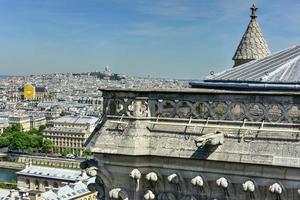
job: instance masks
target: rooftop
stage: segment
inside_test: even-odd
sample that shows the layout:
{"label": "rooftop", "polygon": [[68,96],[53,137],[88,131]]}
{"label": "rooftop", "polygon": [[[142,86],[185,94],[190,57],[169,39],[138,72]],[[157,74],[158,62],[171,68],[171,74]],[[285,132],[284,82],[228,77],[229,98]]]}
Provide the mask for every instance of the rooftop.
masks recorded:
{"label": "rooftop", "polygon": [[23,175],[40,177],[44,177],[54,179],[59,179],[67,181],[75,181],[79,179],[81,175],[81,171],[77,170],[63,169],[58,168],[46,167],[31,165],[32,166],[28,166],[24,169],[18,172],[17,171],[17,175]]}
{"label": "rooftop", "polygon": [[61,132],[76,133],[86,133],[86,130],[83,128],[77,128],[61,127],[47,127],[45,130],[45,132],[59,132],[57,131]]}
{"label": "rooftop", "polygon": [[300,46],[294,46],[289,48],[273,54],[264,58],[257,60],[252,61],[236,67],[229,69],[217,74],[208,76],[205,80],[205,82],[248,82],[271,83],[300,83]]}
{"label": "rooftop", "polygon": [[83,124],[95,124],[98,120],[98,118],[89,116],[65,116],[61,117],[52,121],[55,123],[66,123]]}
{"label": "rooftop", "polygon": [[72,188],[68,185],[59,188],[57,192],[55,192],[51,190],[48,191],[43,193],[41,196],[46,200],[52,200],[57,199],[66,200],[73,199],[77,197],[84,195],[92,193],[88,190],[87,185],[79,181],[74,184],[74,188]]}

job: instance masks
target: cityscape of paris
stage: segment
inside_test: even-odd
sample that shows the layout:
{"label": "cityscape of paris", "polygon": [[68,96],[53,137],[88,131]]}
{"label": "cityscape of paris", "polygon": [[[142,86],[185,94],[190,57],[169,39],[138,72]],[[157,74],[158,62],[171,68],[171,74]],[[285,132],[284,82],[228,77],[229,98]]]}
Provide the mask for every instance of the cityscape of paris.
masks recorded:
{"label": "cityscape of paris", "polygon": [[300,2],[296,0],[277,1],[263,0],[64,0],[0,0],[0,200],[298,200],[300,196],[300,57],[299,35]]}

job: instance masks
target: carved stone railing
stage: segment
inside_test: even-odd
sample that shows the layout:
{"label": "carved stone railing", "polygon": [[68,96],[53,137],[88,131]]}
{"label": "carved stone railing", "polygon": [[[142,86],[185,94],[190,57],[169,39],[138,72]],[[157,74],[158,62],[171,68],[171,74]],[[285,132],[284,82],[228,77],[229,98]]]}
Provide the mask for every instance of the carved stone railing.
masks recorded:
{"label": "carved stone railing", "polygon": [[103,89],[104,107],[104,113],[107,115],[137,117],[156,117],[181,118],[206,119],[219,120],[241,121],[245,119],[248,121],[261,122],[261,121],[283,123],[300,123],[300,94],[284,92],[280,93],[264,92],[250,92],[228,91],[222,91],[198,89],[189,89],[168,91],[164,90],[113,90]]}

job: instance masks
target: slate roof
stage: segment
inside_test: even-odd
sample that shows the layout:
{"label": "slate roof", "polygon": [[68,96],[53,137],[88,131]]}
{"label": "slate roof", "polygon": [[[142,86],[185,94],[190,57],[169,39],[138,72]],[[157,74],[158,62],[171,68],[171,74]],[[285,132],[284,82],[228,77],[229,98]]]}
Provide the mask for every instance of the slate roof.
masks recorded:
{"label": "slate roof", "polygon": [[86,195],[91,193],[88,189],[86,184],[85,184],[80,181],[75,183],[74,188],[71,188],[71,187],[67,185],[60,188],[58,190],[56,193],[50,190],[50,191],[45,192],[41,195],[43,199],[48,200],[65,200],[76,199],[76,197],[81,197],[82,195]]}
{"label": "slate roof", "polygon": [[263,58],[269,55],[270,53],[266,40],[264,38],[258,23],[257,21],[257,17],[255,13],[257,9],[253,4],[253,7],[251,8],[252,12],[251,19],[249,24],[242,38],[232,59],[235,61],[235,66],[249,61]]}
{"label": "slate roof", "polygon": [[261,59],[252,61],[224,71],[223,72],[206,77],[205,82],[250,82],[273,83],[300,83],[300,46],[295,46],[290,48],[289,48],[273,54]]}
{"label": "slate roof", "polygon": [[74,181],[74,182],[79,179],[81,175],[81,171],[77,170],[64,169],[49,167],[39,166],[32,165],[16,173],[19,175],[22,175],[40,177],[44,177],[52,179],[58,179],[68,181]]}

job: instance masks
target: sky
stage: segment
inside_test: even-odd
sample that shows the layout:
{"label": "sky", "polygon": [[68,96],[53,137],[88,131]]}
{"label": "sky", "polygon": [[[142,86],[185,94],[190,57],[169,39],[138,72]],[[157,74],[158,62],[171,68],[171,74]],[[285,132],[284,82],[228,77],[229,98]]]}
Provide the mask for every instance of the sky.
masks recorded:
{"label": "sky", "polygon": [[112,72],[146,77],[186,79],[202,79],[212,71],[218,72],[233,66],[232,57],[245,30],[250,19],[250,7],[254,2],[258,8],[258,21],[272,53],[300,43],[300,0],[294,0],[170,0],[0,0],[0,75],[22,75],[67,72],[103,71],[104,67],[108,65]]}

